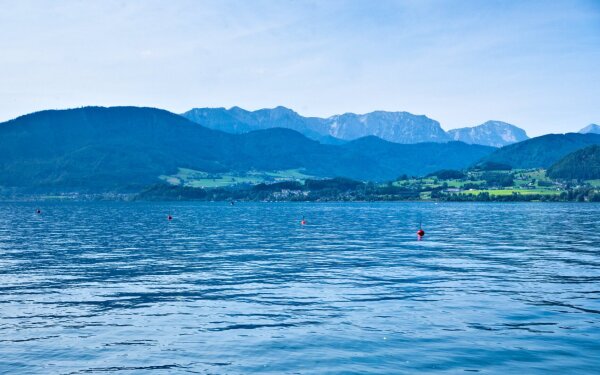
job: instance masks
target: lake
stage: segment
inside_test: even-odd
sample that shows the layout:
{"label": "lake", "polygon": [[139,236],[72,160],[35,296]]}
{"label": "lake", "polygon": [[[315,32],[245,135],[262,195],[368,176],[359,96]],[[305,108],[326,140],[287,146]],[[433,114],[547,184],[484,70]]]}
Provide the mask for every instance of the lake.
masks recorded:
{"label": "lake", "polygon": [[[600,373],[600,204],[385,203],[236,203],[194,203],[47,202],[43,203],[0,203],[0,373],[37,374],[137,373],[266,374],[411,373],[425,372],[505,374]],[[420,220],[426,233],[423,242],[415,239]],[[308,225],[299,225],[304,215]]]}

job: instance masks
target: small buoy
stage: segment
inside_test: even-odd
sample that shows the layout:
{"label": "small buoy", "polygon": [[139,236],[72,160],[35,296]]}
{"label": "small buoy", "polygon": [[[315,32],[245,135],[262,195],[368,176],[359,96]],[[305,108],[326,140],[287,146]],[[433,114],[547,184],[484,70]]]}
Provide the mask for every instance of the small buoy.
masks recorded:
{"label": "small buoy", "polygon": [[300,223],[302,224],[300,225],[306,225],[307,223],[307,222],[304,217],[303,217]]}
{"label": "small buoy", "polygon": [[425,235],[425,231],[423,229],[419,229],[416,233],[417,233],[418,239],[419,240],[421,240],[424,235]]}
{"label": "small buoy", "polygon": [[40,209],[36,209],[36,214],[41,214],[41,210]]}
{"label": "small buoy", "polygon": [[167,218],[170,222],[173,218],[171,215],[168,215]]}

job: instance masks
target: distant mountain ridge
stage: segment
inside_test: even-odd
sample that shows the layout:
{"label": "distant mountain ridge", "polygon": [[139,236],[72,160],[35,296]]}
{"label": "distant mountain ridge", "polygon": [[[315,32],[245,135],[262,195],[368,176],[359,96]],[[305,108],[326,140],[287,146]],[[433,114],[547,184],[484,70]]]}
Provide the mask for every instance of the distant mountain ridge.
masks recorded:
{"label": "distant mountain ridge", "polygon": [[255,111],[248,111],[239,107],[233,107],[229,109],[221,108],[195,108],[181,115],[190,120],[208,128],[235,134],[239,134],[257,130],[261,130],[278,127],[290,129],[297,131],[312,139],[320,141],[324,143],[342,143],[330,139],[327,125],[324,119],[307,117],[301,116],[294,111],[285,107],[280,106],[272,109],[263,109]]}
{"label": "distant mountain ridge", "polygon": [[481,144],[496,147],[501,147],[529,139],[529,138],[524,130],[513,125],[500,121],[488,121],[483,124],[473,127],[469,127],[450,130],[447,132],[453,140],[460,141],[470,144]]}
{"label": "distant mountain ridge", "polygon": [[478,144],[499,147],[528,138],[525,131],[513,125],[498,121],[491,121],[476,127],[458,129],[445,132],[439,122],[423,115],[415,115],[408,112],[398,112],[376,111],[365,114],[347,113],[326,118],[304,117],[289,108],[281,107],[249,111],[237,107],[227,108],[196,108],[182,114],[186,118],[209,128],[236,134],[257,130],[278,127],[293,129],[312,139],[325,143],[338,144],[342,141],[348,141],[367,136],[375,136],[394,143],[411,144],[425,142],[446,142],[457,140],[472,144]]}
{"label": "distant mountain ridge", "polygon": [[587,134],[591,133],[596,134],[600,134],[600,125],[595,124],[591,124],[583,128],[578,132],[582,134]]}
{"label": "distant mountain ridge", "polygon": [[334,137],[346,140],[352,140],[367,136],[376,136],[380,138],[391,142],[408,144],[424,142],[446,142],[450,140],[448,136],[437,121],[431,119],[423,115],[416,115],[406,112],[394,112],[376,111],[370,113],[359,115],[352,113],[348,113],[341,115],[335,115],[325,120],[329,125],[329,134]]}
{"label": "distant mountain ridge", "polygon": [[[311,175],[322,177],[345,177],[363,180],[382,181],[393,179],[400,175],[424,175],[436,170],[464,168],[492,152],[494,148],[457,142],[442,143],[396,144],[374,137],[366,137],[339,145],[327,145],[311,140],[294,130],[278,128],[234,134],[208,129],[171,112],[154,108],[126,107],[86,107],[77,109],[44,111],[26,115],[0,124],[0,189],[23,189],[34,192],[61,191],[97,192],[110,191],[139,191],[150,184],[159,183],[159,176],[176,173],[179,167],[208,172],[240,172],[256,170],[264,171],[302,169]],[[283,111],[277,116],[284,117],[291,115]]]}

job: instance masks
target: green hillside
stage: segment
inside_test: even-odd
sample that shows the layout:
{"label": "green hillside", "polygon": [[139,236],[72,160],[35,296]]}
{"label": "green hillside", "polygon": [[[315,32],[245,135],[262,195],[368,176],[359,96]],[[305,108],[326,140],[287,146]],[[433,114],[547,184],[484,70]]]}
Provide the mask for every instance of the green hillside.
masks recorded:
{"label": "green hillside", "polygon": [[525,141],[507,146],[501,148],[482,159],[478,164],[491,163],[495,163],[507,165],[513,168],[548,168],[555,163],[568,154],[591,145],[600,144],[600,134],[587,134],[569,133],[567,134],[551,134],[529,139]]}
{"label": "green hillside", "polygon": [[547,172],[550,177],[554,178],[567,179],[590,180],[600,179],[600,146],[595,145],[577,151],[567,155],[549,168]]}

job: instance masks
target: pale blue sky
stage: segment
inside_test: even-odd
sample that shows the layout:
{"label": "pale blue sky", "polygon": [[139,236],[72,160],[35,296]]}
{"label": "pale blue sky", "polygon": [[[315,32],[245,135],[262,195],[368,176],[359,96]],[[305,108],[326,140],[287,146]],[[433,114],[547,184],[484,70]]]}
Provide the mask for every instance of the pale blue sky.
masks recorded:
{"label": "pale blue sky", "polygon": [[435,118],[446,129],[479,124],[490,119],[508,121],[526,129],[530,135],[575,131],[593,122],[600,123],[600,0],[576,1],[274,1],[115,1],[0,1],[0,121],[37,110],[95,105],[127,105],[154,106],[180,113],[193,107],[236,105],[250,109],[287,105],[304,115],[326,116],[346,112],[362,113],[377,110],[403,110]]}

